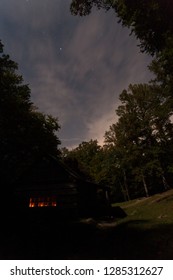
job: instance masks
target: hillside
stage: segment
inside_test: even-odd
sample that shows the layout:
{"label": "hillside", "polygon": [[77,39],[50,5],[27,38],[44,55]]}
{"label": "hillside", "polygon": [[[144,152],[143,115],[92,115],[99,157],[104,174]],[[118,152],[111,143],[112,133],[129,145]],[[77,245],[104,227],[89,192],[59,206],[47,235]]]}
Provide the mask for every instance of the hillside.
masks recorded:
{"label": "hillside", "polygon": [[123,203],[115,204],[122,208],[127,214],[127,217],[117,222],[117,230],[122,233],[123,251],[122,258],[126,257],[130,259],[169,259],[173,259],[173,238],[172,240],[173,232],[173,189],[163,193],[157,194],[151,197],[147,198],[138,199]]}
{"label": "hillside", "polygon": [[151,227],[156,225],[167,224],[172,224],[173,222],[173,190],[169,190],[169,191],[158,194],[151,196],[152,197],[138,199],[127,202],[115,204],[115,205],[119,205],[122,209],[124,209],[128,216],[126,219],[126,221],[138,219],[145,220],[146,222],[146,226]]}

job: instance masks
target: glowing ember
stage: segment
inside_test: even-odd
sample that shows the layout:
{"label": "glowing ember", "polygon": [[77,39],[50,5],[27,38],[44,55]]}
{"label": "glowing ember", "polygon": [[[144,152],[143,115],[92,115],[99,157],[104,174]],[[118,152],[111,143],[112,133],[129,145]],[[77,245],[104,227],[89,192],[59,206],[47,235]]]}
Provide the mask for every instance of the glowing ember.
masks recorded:
{"label": "glowing ember", "polygon": [[50,197],[34,197],[30,198],[29,205],[29,207],[55,207],[57,206],[56,199],[56,197],[54,196]]}

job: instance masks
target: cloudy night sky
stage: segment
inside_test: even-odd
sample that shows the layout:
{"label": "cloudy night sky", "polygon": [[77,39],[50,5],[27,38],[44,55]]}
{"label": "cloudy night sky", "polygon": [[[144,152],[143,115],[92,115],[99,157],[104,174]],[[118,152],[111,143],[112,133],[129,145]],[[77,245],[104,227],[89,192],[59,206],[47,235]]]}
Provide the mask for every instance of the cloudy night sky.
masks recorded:
{"label": "cloudy night sky", "polygon": [[119,104],[118,97],[124,88],[127,88],[130,83],[140,83],[147,82],[151,77],[151,73],[148,71],[147,66],[151,58],[146,55],[139,52],[138,43],[134,37],[129,35],[130,31],[117,23],[116,14],[112,11],[107,12],[94,10],[88,17],[75,17],[70,14],[70,6],[71,0],[0,0],[0,38],[4,46],[4,52],[10,54],[11,58],[18,63],[20,72],[23,76],[25,83],[29,84],[32,100],[41,112],[58,117],[61,129],[58,135],[62,143],[61,147],[65,146],[69,148],[74,147],[83,141],[88,141],[91,139],[97,139],[102,145],[104,134],[111,124],[116,122],[115,110]]}

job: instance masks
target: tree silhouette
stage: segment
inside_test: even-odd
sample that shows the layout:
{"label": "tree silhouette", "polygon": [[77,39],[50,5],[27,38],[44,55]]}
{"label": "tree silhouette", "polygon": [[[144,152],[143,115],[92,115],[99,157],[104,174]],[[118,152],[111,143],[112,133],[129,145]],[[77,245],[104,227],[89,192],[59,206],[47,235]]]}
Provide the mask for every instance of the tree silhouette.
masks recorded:
{"label": "tree silhouette", "polygon": [[57,120],[51,116],[39,112],[34,106],[30,99],[30,91],[29,86],[24,84],[22,76],[17,73],[18,67],[17,63],[11,60],[9,56],[3,53],[3,46],[0,42],[0,155],[1,177],[2,182],[5,183],[12,181],[19,175],[23,168],[29,164],[35,157],[43,155],[46,152],[57,156],[58,151],[57,147],[60,142],[55,132],[59,130],[60,127]]}
{"label": "tree silhouette", "polygon": [[[161,178],[163,184],[163,188],[167,190],[168,186],[166,181],[165,174],[168,170],[168,165],[166,165],[164,159],[171,144],[173,139],[172,137],[173,127],[170,120],[170,109],[166,106],[167,101],[162,94],[161,88],[158,86],[144,84],[130,85],[128,89],[123,91],[120,96],[121,104],[116,111],[119,118],[118,122],[110,126],[110,130],[105,133],[105,141],[108,147],[114,145],[116,153],[119,154],[118,161],[124,175],[130,174],[136,182],[142,183],[146,196],[148,196],[149,192],[147,182],[151,182],[151,178]],[[126,181],[125,176],[123,181]],[[151,188],[151,183],[149,183],[149,184]]]}

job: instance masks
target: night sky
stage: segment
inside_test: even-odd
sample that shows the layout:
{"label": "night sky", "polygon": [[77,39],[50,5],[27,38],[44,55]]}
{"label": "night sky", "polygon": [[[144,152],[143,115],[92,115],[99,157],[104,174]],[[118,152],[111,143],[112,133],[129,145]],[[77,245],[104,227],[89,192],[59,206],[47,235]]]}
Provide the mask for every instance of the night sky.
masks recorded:
{"label": "night sky", "polygon": [[116,14],[112,11],[108,12],[93,10],[92,14],[86,17],[75,17],[70,14],[70,6],[71,0],[0,0],[0,38],[4,46],[4,52],[10,54],[11,58],[18,63],[20,72],[23,76],[25,83],[29,84],[32,100],[41,112],[58,117],[61,129],[58,135],[62,143],[61,147],[65,146],[70,148],[74,147],[83,141],[88,141],[91,139],[98,139],[99,143],[102,144],[104,134],[111,124],[116,122],[115,110],[119,104],[118,97],[124,88],[128,87],[129,83],[140,83],[147,82],[151,77],[151,73],[148,71],[147,66],[151,58],[146,55],[139,52],[138,43],[133,36],[129,36],[130,30],[123,28],[117,21]]}

